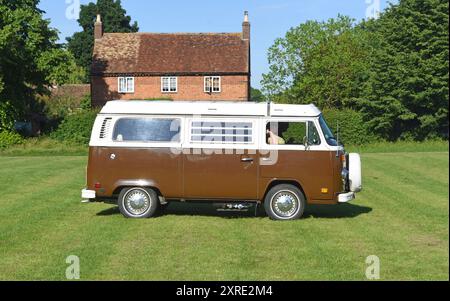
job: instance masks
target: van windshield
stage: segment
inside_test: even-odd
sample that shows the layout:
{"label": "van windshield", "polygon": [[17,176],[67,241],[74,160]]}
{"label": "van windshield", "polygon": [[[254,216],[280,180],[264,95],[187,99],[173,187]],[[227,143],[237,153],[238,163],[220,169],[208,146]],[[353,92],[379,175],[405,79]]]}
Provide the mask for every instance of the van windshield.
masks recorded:
{"label": "van windshield", "polygon": [[323,116],[324,115],[321,115],[319,120],[323,133],[328,144],[328,145],[333,146],[338,146],[337,140],[335,138],[332,132]]}

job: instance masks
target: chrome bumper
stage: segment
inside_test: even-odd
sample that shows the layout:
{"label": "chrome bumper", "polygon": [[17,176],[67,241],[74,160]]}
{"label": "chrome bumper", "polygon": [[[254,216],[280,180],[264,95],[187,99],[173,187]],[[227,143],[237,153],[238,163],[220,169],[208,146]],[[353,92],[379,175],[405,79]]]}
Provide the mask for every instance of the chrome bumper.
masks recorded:
{"label": "chrome bumper", "polygon": [[95,199],[96,197],[96,191],[84,189],[82,191],[82,199],[84,200],[88,200]]}
{"label": "chrome bumper", "polygon": [[353,192],[347,192],[349,193],[341,194],[338,197],[338,202],[341,203],[347,203],[355,199],[356,197],[355,193]]}

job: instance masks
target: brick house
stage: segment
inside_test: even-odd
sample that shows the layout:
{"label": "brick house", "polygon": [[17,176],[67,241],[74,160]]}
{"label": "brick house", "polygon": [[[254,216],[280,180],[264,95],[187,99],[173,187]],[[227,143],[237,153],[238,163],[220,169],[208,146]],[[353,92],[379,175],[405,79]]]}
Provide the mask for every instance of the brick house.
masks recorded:
{"label": "brick house", "polygon": [[241,33],[235,33],[104,33],[100,15],[95,23],[95,39],[91,72],[91,85],[92,105],[101,106],[110,100],[130,100],[159,99],[213,101],[250,101],[250,25],[246,11]]}

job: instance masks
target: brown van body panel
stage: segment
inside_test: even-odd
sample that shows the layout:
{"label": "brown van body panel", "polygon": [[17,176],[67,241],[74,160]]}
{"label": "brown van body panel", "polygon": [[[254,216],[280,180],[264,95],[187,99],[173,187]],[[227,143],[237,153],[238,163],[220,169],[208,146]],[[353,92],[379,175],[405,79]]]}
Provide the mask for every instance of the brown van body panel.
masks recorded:
{"label": "brown van body panel", "polygon": [[[198,199],[211,200],[218,199],[262,201],[268,189],[274,181],[284,182],[289,181],[298,183],[304,191],[309,204],[337,204],[337,194],[342,193],[342,181],[341,176],[342,164],[334,151],[323,151],[277,150],[276,163],[265,161],[260,163],[260,159],[267,159],[271,155],[262,155],[253,151],[246,151],[227,153],[222,150],[214,152],[214,150],[197,150],[187,149],[182,152],[175,152],[169,148],[137,148],[91,147],[88,166],[87,185],[88,189],[96,191],[98,197],[112,197],[119,187],[141,186],[157,188],[166,199]],[[102,184],[100,188],[95,187],[96,183]]]}
{"label": "brown van body panel", "polygon": [[[112,197],[116,189],[123,186],[150,186],[156,188],[167,198],[176,198],[183,194],[182,171],[182,154],[177,154],[169,148],[119,148],[91,147],[88,171],[88,188],[96,191],[99,197]],[[95,183],[101,183],[101,189],[95,189]],[[114,155],[114,160],[110,157]]]}
{"label": "brown van body panel", "polygon": [[[337,202],[334,196],[339,188],[335,186],[337,169],[333,166],[332,162],[334,158],[335,152],[321,151],[282,150],[278,150],[276,157],[276,164],[268,165],[271,160],[267,160],[264,165],[261,165],[260,170],[259,186],[260,188],[259,194],[263,197],[273,181],[290,181],[298,183],[303,190],[309,203],[328,203],[333,204]],[[322,189],[327,189],[327,193],[323,193]]]}
{"label": "brown van body panel", "polygon": [[210,198],[217,199],[258,200],[258,181],[258,154],[249,154],[248,150],[240,152],[243,154],[237,154],[237,150],[232,150],[228,153],[224,150],[217,150],[207,149],[198,150],[190,149],[184,156],[184,193],[183,198],[190,199],[206,199]]}

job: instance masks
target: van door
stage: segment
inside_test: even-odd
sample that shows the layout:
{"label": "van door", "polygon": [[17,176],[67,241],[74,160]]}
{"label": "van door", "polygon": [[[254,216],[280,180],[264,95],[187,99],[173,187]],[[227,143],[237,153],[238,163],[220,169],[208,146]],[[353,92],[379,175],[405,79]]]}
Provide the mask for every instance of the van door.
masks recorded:
{"label": "van door", "polygon": [[334,189],[335,185],[334,176],[334,169],[332,162],[336,153],[330,151],[324,145],[325,141],[321,138],[315,121],[310,119],[302,118],[278,118],[264,120],[266,141],[261,143],[263,148],[268,155],[261,156],[260,183],[260,194],[262,195],[267,186],[274,180],[287,180],[297,182],[302,186],[307,198],[310,203],[330,200],[334,199]]}
{"label": "van door", "polygon": [[256,120],[241,119],[207,118],[193,118],[188,121],[187,134],[185,138],[188,144],[183,147],[184,151],[183,167],[184,173],[184,194],[186,199],[219,199],[242,200],[257,200],[257,178],[258,170],[257,137],[255,129],[257,125]]}

